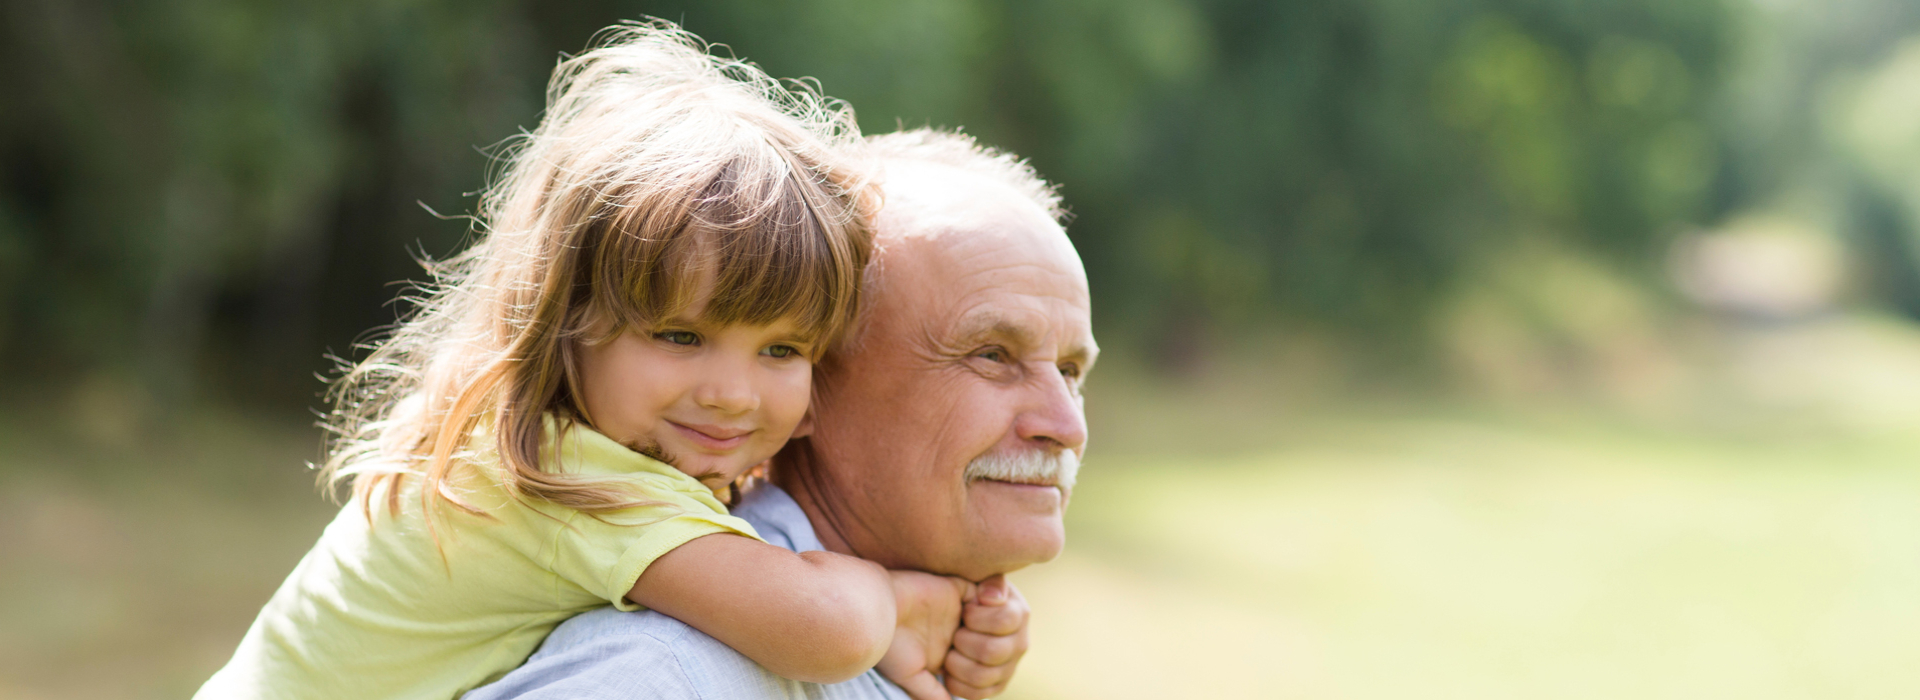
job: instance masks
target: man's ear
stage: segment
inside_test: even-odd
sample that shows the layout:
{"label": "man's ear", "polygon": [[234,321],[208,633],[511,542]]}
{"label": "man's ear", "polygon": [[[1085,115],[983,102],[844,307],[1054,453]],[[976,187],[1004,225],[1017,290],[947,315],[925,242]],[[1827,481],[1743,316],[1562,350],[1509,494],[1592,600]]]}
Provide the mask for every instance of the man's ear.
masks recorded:
{"label": "man's ear", "polygon": [[790,438],[793,439],[810,436],[813,430],[813,411],[810,405],[800,420]]}

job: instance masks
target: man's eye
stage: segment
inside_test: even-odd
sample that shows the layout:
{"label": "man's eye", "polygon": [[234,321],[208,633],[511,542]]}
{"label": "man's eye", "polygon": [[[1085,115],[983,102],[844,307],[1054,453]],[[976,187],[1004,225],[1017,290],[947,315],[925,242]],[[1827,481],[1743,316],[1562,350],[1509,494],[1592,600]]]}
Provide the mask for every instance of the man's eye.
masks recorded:
{"label": "man's eye", "polygon": [[977,352],[975,356],[996,363],[1004,363],[1008,360],[1006,350],[997,348],[990,348]]}
{"label": "man's eye", "polygon": [[689,346],[698,344],[699,339],[696,333],[686,331],[663,331],[655,334],[655,337],[666,342],[678,345],[685,345]]}
{"label": "man's eye", "polygon": [[785,345],[775,345],[767,347],[761,354],[776,358],[786,358],[800,355],[799,350],[791,346]]}
{"label": "man's eye", "polygon": [[1078,365],[1070,364],[1065,364],[1060,366],[1059,370],[1063,377],[1070,379],[1078,379],[1081,375],[1081,370]]}

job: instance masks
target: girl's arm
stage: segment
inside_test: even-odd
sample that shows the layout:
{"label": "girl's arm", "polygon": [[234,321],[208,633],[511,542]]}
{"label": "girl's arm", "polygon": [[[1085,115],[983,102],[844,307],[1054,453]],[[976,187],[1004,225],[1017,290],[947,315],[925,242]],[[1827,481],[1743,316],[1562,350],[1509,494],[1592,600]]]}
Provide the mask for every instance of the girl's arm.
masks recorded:
{"label": "girl's arm", "polygon": [[919,572],[891,570],[900,620],[894,642],[878,665],[879,671],[916,700],[972,700],[992,697],[1004,691],[1026,650],[1029,610],[1023,597],[1002,575],[995,575],[976,585],[962,579]]}
{"label": "girl's arm", "polygon": [[853,678],[876,665],[894,638],[897,621],[895,593],[887,571],[862,559],[820,551],[797,553],[743,536],[718,534],[697,538],[659,557],[647,568],[626,597],[634,603],[674,617],[728,645],[775,674],[802,682],[835,683]]}

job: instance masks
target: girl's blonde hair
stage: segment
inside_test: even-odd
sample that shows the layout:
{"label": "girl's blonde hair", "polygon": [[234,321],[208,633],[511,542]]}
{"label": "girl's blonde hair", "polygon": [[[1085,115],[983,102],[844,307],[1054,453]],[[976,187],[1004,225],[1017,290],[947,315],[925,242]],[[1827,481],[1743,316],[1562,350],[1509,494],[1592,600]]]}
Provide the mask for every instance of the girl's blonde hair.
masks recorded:
{"label": "girl's blonde hair", "polygon": [[[543,122],[508,146],[499,176],[483,196],[472,247],[446,261],[427,264],[433,277],[408,319],[332,385],[326,425],[333,434],[321,476],[330,486],[348,478],[367,508],[383,485],[389,509],[398,509],[402,480],[419,476],[424,509],[437,499],[477,514],[448,479],[478,451],[497,451],[501,479],[512,493],[593,513],[637,505],[637,495],[606,482],[542,469],[541,450],[552,443],[546,423],[550,414],[563,428],[584,419],[575,346],[607,341],[627,328],[645,329],[688,309],[703,288],[709,290],[702,315],[713,322],[760,324],[793,318],[824,347],[853,317],[871,240],[867,224],[876,202],[866,181],[840,154],[859,137],[849,109],[802,84],[780,84],[749,63],[713,56],[699,39],[664,21],[615,26],[599,35],[589,51],[560,63],[551,78]],[[469,445],[475,435],[488,435],[488,444]]]}

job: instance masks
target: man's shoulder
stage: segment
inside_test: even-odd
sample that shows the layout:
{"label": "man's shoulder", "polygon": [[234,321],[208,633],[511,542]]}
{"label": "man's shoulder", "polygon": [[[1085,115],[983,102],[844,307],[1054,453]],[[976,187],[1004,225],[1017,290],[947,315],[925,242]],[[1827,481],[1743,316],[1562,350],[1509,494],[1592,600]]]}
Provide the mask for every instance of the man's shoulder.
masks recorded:
{"label": "man's shoulder", "polygon": [[688,633],[696,630],[677,619],[648,610],[624,612],[611,607],[604,607],[575,616],[556,628],[541,647],[542,651],[610,642],[631,643],[654,642],[671,647],[684,641]]}
{"label": "man's shoulder", "polygon": [[554,699],[705,698],[751,697],[753,693],[741,681],[766,672],[732,649],[672,617],[652,611],[624,612],[604,607],[572,618],[557,628],[525,664],[494,683],[465,695],[466,700]]}
{"label": "man's shoulder", "polygon": [[581,614],[560,625],[536,653],[534,659],[578,650],[605,647],[628,658],[657,657],[658,661],[681,667],[758,667],[752,661],[731,648],[677,619],[652,610],[625,612],[609,607]]}
{"label": "man's shoulder", "polygon": [[674,618],[652,611],[622,612],[608,608],[582,614],[561,625],[526,664],[497,682],[465,695],[466,700],[627,699],[633,698],[702,699],[762,698],[883,700],[906,697],[872,671],[845,683],[825,686],[797,682],[772,674],[735,650]]}
{"label": "man's shoulder", "polygon": [[743,493],[740,503],[732,510],[732,514],[749,522],[767,542],[797,552],[803,552],[823,549],[812,526],[803,510],[787,492],[770,482],[755,480]]}

